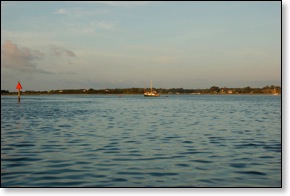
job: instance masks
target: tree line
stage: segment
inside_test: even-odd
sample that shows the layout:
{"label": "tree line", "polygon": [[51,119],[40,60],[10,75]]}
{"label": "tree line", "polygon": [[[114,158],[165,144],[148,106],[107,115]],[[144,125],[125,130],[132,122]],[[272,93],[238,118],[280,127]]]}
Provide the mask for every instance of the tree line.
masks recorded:
{"label": "tree line", "polygon": [[[242,88],[233,88],[213,86],[207,89],[194,89],[174,88],[167,89],[163,88],[154,88],[154,90],[162,94],[271,94],[276,93],[281,94],[281,87],[272,85],[270,86],[266,86],[262,88],[253,88],[249,86]],[[95,89],[91,88],[89,89],[63,89],[59,90],[41,91],[36,91],[30,90],[24,91],[21,93],[25,95],[47,94],[142,94],[146,91],[150,89],[138,88],[126,88],[118,89],[120,88],[110,89]],[[17,94],[17,92],[10,92],[7,90],[1,90],[1,95]]]}

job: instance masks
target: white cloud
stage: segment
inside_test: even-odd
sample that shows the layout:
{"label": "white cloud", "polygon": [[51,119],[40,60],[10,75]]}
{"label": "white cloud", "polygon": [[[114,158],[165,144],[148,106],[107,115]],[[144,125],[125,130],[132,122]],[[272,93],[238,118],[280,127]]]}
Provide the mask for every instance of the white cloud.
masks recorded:
{"label": "white cloud", "polygon": [[113,28],[115,26],[113,24],[108,22],[102,21],[100,23],[99,21],[96,25],[97,28],[105,30],[109,30]]}
{"label": "white cloud", "polygon": [[[51,74],[55,72],[53,72],[42,69],[38,66],[47,66],[47,60],[50,59],[50,64],[56,65],[59,61],[63,67],[66,64],[72,64],[68,58],[60,58],[63,57],[74,57],[76,56],[74,52],[70,50],[57,46],[53,45],[49,48],[51,53],[47,55],[43,52],[39,50],[32,49],[25,47],[20,47],[16,44],[10,41],[6,41],[2,44],[1,51],[1,67],[12,70],[17,70],[22,72],[31,73],[36,73]],[[51,59],[51,55],[54,57]],[[46,67],[51,68],[52,67]]]}
{"label": "white cloud", "polygon": [[25,72],[33,72],[49,74],[50,72],[37,68],[37,63],[36,65],[35,61],[42,59],[45,54],[38,50],[35,50],[23,47],[24,48],[20,48],[15,44],[10,41],[6,40],[3,44],[1,48],[1,66],[11,69],[14,69],[19,70]]}
{"label": "white cloud", "polygon": [[84,3],[94,3],[103,4],[111,6],[127,6],[125,7],[132,6],[142,6],[147,5],[153,2],[147,1],[91,1],[93,2],[89,1],[81,1]]}
{"label": "white cloud", "polygon": [[56,14],[60,14],[64,15],[68,14],[68,11],[65,9],[62,8],[54,12]]}
{"label": "white cloud", "polygon": [[53,14],[67,16],[74,19],[79,19],[88,17],[92,17],[102,15],[106,15],[111,13],[111,10],[106,8],[102,8],[94,6],[90,6],[89,8],[76,7],[70,8],[61,8],[53,12]]}
{"label": "white cloud", "polygon": [[74,57],[76,56],[74,52],[70,50],[63,48],[55,46],[51,46],[51,50],[53,55],[58,56],[66,55],[67,56]]}
{"label": "white cloud", "polygon": [[103,21],[103,22],[98,23],[98,26],[99,28],[108,30],[113,28],[113,24],[106,22]]}

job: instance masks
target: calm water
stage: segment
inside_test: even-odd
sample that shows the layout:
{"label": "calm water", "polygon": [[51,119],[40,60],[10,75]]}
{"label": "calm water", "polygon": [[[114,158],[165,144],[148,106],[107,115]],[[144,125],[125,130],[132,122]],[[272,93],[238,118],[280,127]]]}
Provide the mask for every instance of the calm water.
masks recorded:
{"label": "calm water", "polygon": [[172,95],[155,98],[145,98],[141,96],[130,96],[71,95],[23,96],[19,105],[16,96],[1,96],[1,187],[8,187],[281,187],[281,96],[243,95]]}

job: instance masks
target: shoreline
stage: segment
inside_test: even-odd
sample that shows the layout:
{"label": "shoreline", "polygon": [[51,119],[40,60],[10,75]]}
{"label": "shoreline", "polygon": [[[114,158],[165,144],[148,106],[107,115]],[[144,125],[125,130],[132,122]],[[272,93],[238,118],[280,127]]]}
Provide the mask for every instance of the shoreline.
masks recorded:
{"label": "shoreline", "polygon": [[[160,94],[160,96],[170,96],[189,95],[195,96],[204,95],[210,95],[221,96],[226,95],[224,96],[233,95],[263,95],[276,96],[280,96],[283,94],[279,93],[278,95],[274,95],[270,93],[235,93],[231,94],[225,93],[215,93],[217,94],[211,93],[202,93],[198,94],[188,93],[180,93],[178,94]],[[55,93],[51,94],[41,93],[30,94],[24,93],[20,95],[23,96],[35,96],[48,95],[46,96],[53,95],[61,95],[59,96],[66,95],[102,95],[121,96],[134,96],[138,95],[143,96],[143,94],[107,94],[91,93],[84,94],[86,93]],[[16,92],[15,93],[1,94],[1,96],[18,96]]]}

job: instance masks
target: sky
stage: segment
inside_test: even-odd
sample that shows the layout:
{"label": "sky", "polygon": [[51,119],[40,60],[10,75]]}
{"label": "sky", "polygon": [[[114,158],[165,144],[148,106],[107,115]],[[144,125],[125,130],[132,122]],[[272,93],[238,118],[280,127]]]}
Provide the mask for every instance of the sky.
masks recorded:
{"label": "sky", "polygon": [[1,1],[1,90],[16,91],[17,80],[21,82],[23,90],[90,89],[149,87],[151,79],[155,88],[185,88],[189,89],[208,88],[212,86],[227,87],[256,87],[260,88],[269,85],[281,85],[281,2],[277,1],[203,1],[179,2],[153,1],[147,2],[133,1],[127,2],[123,1],[65,2],[21,2]]}

